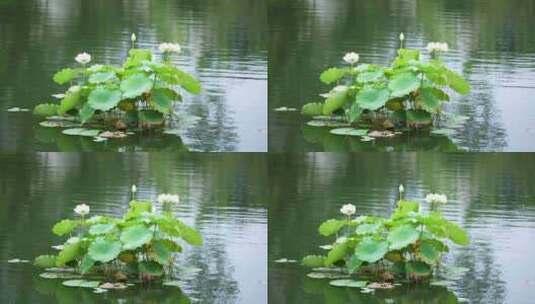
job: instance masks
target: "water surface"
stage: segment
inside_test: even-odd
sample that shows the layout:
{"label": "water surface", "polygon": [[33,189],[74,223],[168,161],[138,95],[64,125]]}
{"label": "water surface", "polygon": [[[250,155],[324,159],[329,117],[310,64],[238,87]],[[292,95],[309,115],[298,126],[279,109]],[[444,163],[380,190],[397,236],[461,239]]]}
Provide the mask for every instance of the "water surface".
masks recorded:
{"label": "water surface", "polygon": [[[271,0],[269,7],[270,44],[269,49],[269,109],[269,149],[275,151],[333,151],[331,142],[337,142],[336,151],[342,149],[346,151],[381,150],[385,144],[379,144],[379,149],[369,143],[365,144],[342,137],[333,139],[334,135],[324,136],[321,130],[311,130],[303,124],[307,121],[296,112],[285,113],[273,112],[272,109],[283,106],[299,108],[305,103],[322,100],[317,95],[330,89],[319,81],[319,74],[328,67],[341,65],[343,55],[350,50],[360,54],[361,62],[384,64],[394,59],[400,31],[405,33],[407,47],[423,50],[427,43],[433,41],[445,41],[450,45],[450,51],[442,57],[448,65],[461,74],[471,83],[473,90],[468,96],[462,97],[456,95],[446,107],[448,112],[471,117],[449,139],[439,136],[417,135],[430,143],[424,147],[418,145],[391,143],[387,150],[428,150],[451,151],[444,148],[444,141],[448,141],[458,149],[474,151],[535,151],[535,33],[532,29],[535,25],[535,0],[504,1],[500,0],[440,0],[436,1],[414,0],[391,0],[365,1],[343,0],[338,1],[322,0]],[[318,133],[310,138],[311,132]]]}
{"label": "water surface", "polygon": [[[535,272],[531,266],[535,250],[535,191],[531,178],[535,169],[535,155],[528,154],[456,153],[310,153],[290,155],[276,154],[270,156],[270,188],[268,232],[269,268],[269,298],[271,303],[324,303],[331,304],[354,303],[455,303],[463,301],[470,303],[532,303],[535,296]],[[321,254],[323,250],[317,247],[333,240],[319,236],[317,229],[322,221],[339,216],[340,205],[351,203],[356,205],[358,215],[366,214],[389,216],[395,206],[399,183],[405,184],[406,198],[422,201],[427,193],[436,192],[448,194],[449,202],[443,209],[444,216],[466,228],[472,240],[468,247],[452,246],[445,260],[445,264],[466,267],[471,270],[457,280],[453,288],[406,285],[391,291],[379,291],[374,295],[365,295],[353,289],[330,287],[328,281],[308,279],[305,275],[311,271],[296,264],[277,264],[272,261],[281,258],[299,259],[308,254]]]}
{"label": "water surface", "polygon": [[[254,154],[192,154],[144,153],[134,154],[112,153],[39,153],[19,155],[0,153],[0,256],[0,303],[190,303],[267,303],[267,206],[264,199],[267,174],[266,159]],[[30,264],[10,264],[6,261],[12,258],[31,259],[41,254],[55,252],[49,247],[61,240],[51,233],[51,227],[60,219],[74,216],[73,207],[82,201],[90,205],[92,214],[119,216],[128,208],[129,190],[132,183],[138,186],[138,198],[155,199],[159,193],[178,193],[182,201],[174,209],[175,215],[197,229],[203,235],[204,243],[201,247],[186,246],[178,261],[179,268],[195,267],[202,269],[199,273],[186,279],[181,289],[162,287],[157,284],[97,295],[88,290],[64,287],[59,280],[49,280],[38,277],[41,271]]]}
{"label": "water surface", "polygon": [[[267,151],[267,55],[266,46],[267,34],[266,7],[263,1],[235,0],[186,0],[140,1],[26,0],[22,1],[2,0],[0,4],[0,150],[35,151],[96,151],[192,150],[213,151]],[[184,95],[185,99],[179,110],[201,119],[187,126],[180,136],[147,136],[97,145],[70,139],[55,130],[43,130],[29,113],[6,113],[7,109],[13,107],[33,108],[36,104],[54,100],[49,96],[65,89],[53,83],[51,77],[59,69],[73,65],[76,54],[86,51],[92,55],[93,62],[117,64],[123,60],[130,45],[130,36],[135,31],[139,47],[156,49],[159,43],[168,41],[181,43],[183,53],[174,60],[177,65],[196,76],[202,83],[203,93],[199,96]]]}

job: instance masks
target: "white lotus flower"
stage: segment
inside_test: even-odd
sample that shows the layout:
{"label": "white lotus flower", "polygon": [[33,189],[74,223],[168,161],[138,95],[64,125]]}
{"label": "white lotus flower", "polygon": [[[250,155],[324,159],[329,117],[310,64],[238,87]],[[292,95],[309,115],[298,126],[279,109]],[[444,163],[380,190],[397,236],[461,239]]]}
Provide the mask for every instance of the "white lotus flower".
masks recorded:
{"label": "white lotus flower", "polygon": [[178,195],[168,194],[161,194],[157,196],[157,201],[162,204],[167,203],[171,203],[178,204],[179,202],[179,197]]}
{"label": "white lotus flower", "polygon": [[358,62],[359,60],[359,55],[357,53],[353,52],[349,52],[348,54],[347,52],[343,58],[344,61],[352,65]]}
{"label": "white lotus flower", "polygon": [[82,216],[89,214],[90,210],[90,207],[88,205],[84,204],[79,204],[74,208],[74,212]]}
{"label": "white lotus flower", "polygon": [[430,53],[437,52],[446,52],[449,50],[448,45],[447,43],[436,42],[432,42],[428,44],[426,48]]}
{"label": "white lotus flower", "polygon": [[399,192],[402,193],[404,192],[404,187],[401,183],[399,186]]}
{"label": "white lotus flower", "polygon": [[440,194],[430,193],[432,194],[428,194],[425,199],[427,203],[433,203],[446,204],[448,200],[446,195],[444,194]]}
{"label": "white lotus flower", "polygon": [[177,43],[161,43],[159,46],[159,50],[163,53],[171,53],[173,52],[179,54],[181,51],[181,46]]}
{"label": "white lotus flower", "polygon": [[137,188],[135,184],[133,185],[132,185],[131,189],[132,193],[136,193],[137,192]]}
{"label": "white lotus flower", "polygon": [[137,38],[136,37],[135,33],[132,33],[131,37],[131,41],[134,42],[135,42]]}
{"label": "white lotus flower", "polygon": [[90,62],[91,60],[91,56],[87,53],[86,52],[78,54],[75,58],[76,61],[81,64],[84,65]]}
{"label": "white lotus flower", "polygon": [[405,36],[403,32],[401,32],[399,36],[400,41],[404,42],[403,41],[405,40]]}
{"label": "white lotus flower", "polygon": [[349,216],[356,213],[356,207],[354,205],[350,204],[345,204],[345,206],[344,204],[340,210],[341,213],[345,215]]}

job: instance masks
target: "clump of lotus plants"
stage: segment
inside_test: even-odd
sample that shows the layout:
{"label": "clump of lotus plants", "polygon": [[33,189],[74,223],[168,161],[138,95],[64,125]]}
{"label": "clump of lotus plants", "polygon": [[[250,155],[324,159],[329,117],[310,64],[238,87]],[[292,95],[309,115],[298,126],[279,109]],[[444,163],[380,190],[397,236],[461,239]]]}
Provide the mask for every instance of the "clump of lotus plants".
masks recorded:
{"label": "clump of lotus plants", "polygon": [[[317,278],[343,279],[332,281],[331,285],[363,288],[367,286],[366,280],[375,281],[373,288],[389,288],[393,287],[392,283],[399,280],[414,282],[427,281],[433,277],[442,266],[442,260],[449,251],[449,243],[464,246],[469,244],[469,237],[466,231],[455,223],[446,219],[440,211],[440,206],[447,203],[447,195],[439,194],[428,194],[424,201],[429,205],[425,213],[418,202],[409,200],[403,198],[404,188],[400,185],[399,192],[399,200],[393,213],[387,218],[370,215],[355,216],[357,208],[351,204],[344,205],[341,209],[342,217],[328,220],[322,223],[319,227],[320,235],[333,238],[332,243],[321,247],[327,250],[326,254],[305,256],[302,260],[302,265],[314,268],[315,272],[311,273],[308,277]],[[340,272],[334,274],[328,270],[336,270]]]}
{"label": "clump of lotus plants", "polygon": [[[89,217],[90,207],[84,203],[74,207],[75,218],[63,219],[53,226],[52,231],[55,235],[65,238],[64,243],[53,247],[58,253],[38,256],[33,263],[48,270],[41,277],[77,279],[63,282],[67,286],[88,287],[102,289],[125,287],[124,282],[135,282],[173,279],[175,266],[174,262],[177,255],[183,251],[183,245],[200,246],[203,242],[202,235],[171,214],[172,206],[179,203],[178,195],[160,194],[155,202],[133,199],[129,204],[129,208],[123,216],[119,217],[96,215]],[[69,271],[77,275],[71,276],[59,276],[55,273],[65,273]],[[136,187],[132,186],[132,195],[135,199]]]}
{"label": "clump of lotus plants", "polygon": [[321,95],[325,101],[305,104],[302,108],[302,114],[315,117],[315,119],[308,124],[312,126],[345,127],[332,130],[334,134],[365,136],[370,128],[376,132],[418,128],[435,125],[440,121],[443,105],[450,100],[449,92],[454,91],[462,95],[470,93],[470,86],[462,76],[447,67],[438,55],[449,50],[447,43],[433,42],[428,44],[427,49],[430,54],[430,60],[424,60],[419,50],[403,48],[405,37],[403,32],[400,36],[401,47],[397,52],[397,56],[389,66],[385,66],[377,64],[357,64],[360,59],[359,55],[353,52],[347,53],[343,58],[346,66],[329,68],[321,74],[320,79],[323,83],[334,86],[329,92]]}
{"label": "clump of lotus plants", "polygon": [[[183,93],[199,94],[201,90],[200,82],[189,74],[174,65],[171,60],[173,55],[178,55],[181,51],[180,45],[175,43],[162,43],[159,47],[159,51],[162,55],[161,59],[154,55],[151,49],[135,48],[136,36],[132,34],[132,46],[123,64],[118,66],[109,64],[97,64],[89,65],[92,60],[91,55],[84,52],[75,56],[76,66],[62,69],[52,77],[57,84],[69,86],[64,93],[54,95],[60,102],[49,102],[37,105],[33,111],[35,115],[50,118],[42,126],[62,126],[73,127],[69,134],[87,136],[98,136],[98,129],[87,129],[88,126],[102,126],[114,130],[138,130],[164,126],[167,121],[177,116],[175,112],[175,104],[181,101]],[[105,134],[110,138],[119,134]]]}

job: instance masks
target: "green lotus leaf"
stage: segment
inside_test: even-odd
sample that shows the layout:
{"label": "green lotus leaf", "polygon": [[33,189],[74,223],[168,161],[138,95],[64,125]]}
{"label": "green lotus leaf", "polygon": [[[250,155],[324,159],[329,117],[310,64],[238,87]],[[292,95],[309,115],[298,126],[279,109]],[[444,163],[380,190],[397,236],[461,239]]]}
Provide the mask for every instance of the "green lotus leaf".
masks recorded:
{"label": "green lotus leaf", "polygon": [[307,274],[307,277],[314,279],[340,279],[349,278],[349,275],[337,272],[312,272]]}
{"label": "green lotus leaf", "polygon": [[117,241],[104,239],[100,238],[102,239],[98,239],[91,244],[88,249],[88,255],[92,260],[102,262],[108,262],[114,259],[118,256],[121,251],[121,243]]}
{"label": "green lotus leaf", "polygon": [[93,116],[95,112],[95,109],[91,107],[92,106],[88,103],[85,103],[82,107],[79,112],[79,116],[82,123],[82,124],[90,120]]}
{"label": "green lotus leaf", "polygon": [[350,125],[349,123],[341,121],[337,121],[333,120],[332,121],[326,120],[312,120],[308,122],[307,121],[307,125],[313,127],[328,127],[332,128],[345,127],[349,127]]}
{"label": "green lotus leaf", "polygon": [[163,266],[153,261],[144,261],[139,263],[139,271],[142,273],[147,274],[153,276],[161,276],[163,273]]}
{"label": "green lotus leaf", "polygon": [[392,97],[401,97],[407,95],[412,92],[419,88],[421,81],[417,76],[412,73],[404,73],[395,76],[390,80],[389,87]]}
{"label": "green lotus leaf", "polygon": [[96,261],[88,254],[84,256],[80,262],[79,267],[81,273],[84,274],[90,271]]}
{"label": "green lotus leaf", "polygon": [[350,260],[349,261],[346,266],[348,273],[353,273],[360,268],[360,267],[363,263],[363,261],[359,259],[357,255],[352,255]]}
{"label": "green lotus leaf", "polygon": [[424,262],[428,264],[436,264],[440,258],[440,254],[439,252],[432,243],[424,241],[418,247],[418,257]]}
{"label": "green lotus leaf", "polygon": [[99,72],[92,74],[89,78],[89,82],[95,84],[103,83],[106,82],[117,79],[116,76],[115,72],[111,71],[108,71],[104,72]]}
{"label": "green lotus leaf", "polygon": [[379,232],[379,231],[383,226],[383,224],[381,223],[371,223],[369,224],[362,224],[357,227],[355,231],[358,234],[362,235],[369,234],[373,234]]}
{"label": "green lotus leaf", "polygon": [[56,261],[57,257],[53,255],[41,255],[37,257],[36,257],[34,261],[34,265],[41,268],[46,268],[55,267],[56,265]]}
{"label": "green lotus leaf", "polygon": [[327,255],[327,257],[324,262],[325,266],[329,266],[332,265],[338,261],[343,259],[347,253],[347,252],[349,248],[346,242],[342,243],[336,244],[332,248]]}
{"label": "green lotus leaf", "polygon": [[306,267],[310,267],[312,268],[317,267],[321,267],[325,264],[324,263],[326,257],[325,256],[313,255],[309,255],[307,256],[306,256],[302,259],[301,264],[302,265]]}
{"label": "green lotus leaf", "polygon": [[440,109],[441,103],[441,102],[437,97],[434,92],[431,88],[421,88],[420,90],[420,94],[417,99],[421,107],[428,112],[433,113],[438,113]]}
{"label": "green lotus leaf", "polygon": [[134,98],[139,96],[151,90],[153,86],[153,81],[148,77],[143,74],[137,73],[128,77],[121,82],[120,88],[123,93],[123,98]]}
{"label": "green lotus leaf", "polygon": [[451,222],[447,222],[446,227],[447,232],[448,234],[448,238],[456,244],[461,245],[468,245],[470,242],[469,237],[466,231],[464,230],[456,224]]}
{"label": "green lotus leaf", "polygon": [[139,115],[139,120],[144,123],[151,125],[158,125],[163,123],[164,122],[164,118],[162,113],[156,111],[148,110],[143,110],[145,111],[141,111],[137,114]]}
{"label": "green lotus leaf", "polygon": [[195,95],[200,93],[201,91],[201,86],[199,81],[189,74],[180,70],[176,69],[175,73],[176,77],[178,80],[178,84],[184,89],[190,93]]}
{"label": "green lotus leaf", "polygon": [[448,82],[449,87],[456,91],[456,92],[460,94],[465,95],[469,93],[471,89],[470,84],[460,75],[455,72],[445,68],[443,72]]}
{"label": "green lotus leaf", "polygon": [[321,224],[318,230],[320,234],[324,236],[328,236],[332,235],[336,233],[343,227],[348,223],[344,220],[330,219]]}
{"label": "green lotus leaf", "polygon": [[92,108],[96,110],[107,111],[117,106],[121,99],[121,91],[117,89],[111,89],[104,87],[97,87],[89,94],[88,99],[88,103]]}
{"label": "green lotus leaf", "polygon": [[310,103],[306,104],[302,107],[301,112],[303,115],[310,116],[322,115],[323,113],[323,103],[315,102],[317,103]]}
{"label": "green lotus leaf", "polygon": [[76,128],[72,128],[70,129],[66,129],[62,131],[62,133],[67,135],[78,136],[93,137],[98,136],[98,134],[102,131],[95,129]]}
{"label": "green lotus leaf", "polygon": [[329,97],[327,97],[323,106],[323,114],[326,115],[330,115],[335,111],[343,107],[347,100],[348,90],[349,89],[340,89],[340,90],[329,93]]}
{"label": "green lotus leaf", "polygon": [[56,265],[57,267],[61,267],[65,266],[65,264],[76,259],[79,255],[81,251],[81,247],[79,242],[75,242],[77,243],[65,244],[63,248],[58,254],[56,261]]}
{"label": "green lotus leaf", "polygon": [[329,283],[331,286],[340,287],[341,287],[362,288],[366,286],[368,282],[364,281],[357,281],[349,279],[341,279],[339,280],[334,280]]}
{"label": "green lotus leaf", "polygon": [[424,125],[426,124],[430,124],[432,122],[432,118],[430,113],[423,110],[410,110],[406,112],[407,119],[410,123]]}
{"label": "green lotus leaf", "polygon": [[320,79],[321,81],[326,84],[330,84],[338,81],[343,78],[346,74],[346,70],[338,68],[332,68],[328,69],[322,73],[321,72]]}
{"label": "green lotus leaf", "polygon": [[350,108],[346,110],[346,114],[348,119],[350,123],[353,123],[359,120],[364,110],[359,104],[355,102],[355,103],[352,104]]}
{"label": "green lotus leaf", "polygon": [[365,262],[372,263],[376,262],[384,257],[388,250],[388,242],[381,240],[377,240],[369,238],[366,238],[358,244],[355,250],[355,256],[360,260]]}
{"label": "green lotus leaf", "polygon": [[115,224],[111,223],[106,223],[102,224],[96,224],[91,226],[89,230],[89,233],[93,235],[97,235],[106,234],[110,232],[115,228]]}
{"label": "green lotus leaf", "polygon": [[422,277],[426,277],[430,275],[431,275],[432,271],[429,265],[426,264],[422,262],[407,262],[405,265],[405,272],[409,274],[409,276],[415,278]]}
{"label": "green lotus leaf", "polygon": [[173,105],[174,101],[178,99],[177,94],[173,91],[169,89],[165,88],[159,88],[153,90],[152,95],[152,104],[155,110],[165,114],[169,113]]}
{"label": "green lotus leaf", "polygon": [[364,129],[346,128],[338,128],[330,130],[330,133],[336,135],[355,136],[363,136],[367,135],[368,131],[369,130]]}
{"label": "green lotus leaf", "polygon": [[37,116],[46,117],[53,116],[58,114],[59,105],[55,104],[47,103],[43,104],[40,104],[35,107],[33,111],[33,114]]}
{"label": "green lotus leaf", "polygon": [[152,53],[150,49],[130,49],[128,53],[129,55],[126,60],[123,66],[123,67],[128,68],[138,66],[142,64],[142,63],[146,61],[150,62],[152,59]]}
{"label": "green lotus leaf", "polygon": [[420,233],[416,228],[410,225],[404,225],[391,230],[387,238],[390,245],[390,249],[396,250],[401,249],[417,241],[419,237]]}
{"label": "green lotus leaf", "polygon": [[151,250],[150,257],[155,261],[159,263],[164,265],[168,263],[169,263],[172,253],[165,243],[160,240],[156,240],[151,243]]}
{"label": "green lotus leaf", "polygon": [[377,88],[370,87],[362,89],[356,96],[356,101],[362,109],[372,110],[376,110],[384,106],[389,99],[390,92],[385,88]]}
{"label": "green lotus leaf", "polygon": [[62,236],[70,233],[79,226],[80,222],[78,221],[68,219],[64,219],[53,226],[52,231],[55,235]]}
{"label": "green lotus leaf", "polygon": [[162,239],[158,241],[162,243],[168,248],[169,251],[174,252],[182,252],[182,247],[174,241],[172,240],[166,239]]}
{"label": "green lotus leaf", "polygon": [[372,71],[360,73],[357,77],[357,82],[363,83],[374,82],[379,80],[384,76],[384,72],[381,70],[379,71]]}
{"label": "green lotus leaf", "polygon": [[53,79],[55,83],[62,85],[73,80],[74,79],[81,73],[81,70],[77,69],[66,68],[59,71],[55,74],[54,73]]}
{"label": "green lotus leaf", "polygon": [[67,93],[63,99],[61,101],[59,107],[57,111],[59,115],[63,115],[69,111],[76,108],[81,101],[81,92],[79,89],[78,91]]}
{"label": "green lotus leaf", "polygon": [[123,244],[123,249],[130,250],[135,249],[143,245],[148,243],[152,240],[153,234],[149,228],[142,224],[137,225],[125,228],[121,234],[120,239]]}
{"label": "green lotus leaf", "polygon": [[180,232],[180,236],[189,244],[193,246],[198,246],[202,245],[203,241],[202,236],[194,229],[188,226],[177,220],[173,223],[177,226]]}
{"label": "green lotus leaf", "polygon": [[91,289],[98,288],[101,282],[97,281],[84,280],[78,279],[74,279],[76,280],[67,280],[62,283],[64,286],[71,287],[93,288]]}

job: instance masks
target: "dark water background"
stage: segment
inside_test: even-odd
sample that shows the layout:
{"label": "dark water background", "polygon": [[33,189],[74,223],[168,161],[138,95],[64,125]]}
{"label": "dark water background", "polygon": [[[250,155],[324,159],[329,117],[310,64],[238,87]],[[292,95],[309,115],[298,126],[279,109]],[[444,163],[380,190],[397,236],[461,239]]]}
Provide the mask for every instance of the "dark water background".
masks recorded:
{"label": "dark water background", "polygon": [[[0,150],[35,151],[161,151],[193,150],[212,151],[267,151],[267,27],[265,1],[237,0],[164,0],[159,1],[53,0],[0,0]],[[132,137],[126,140],[94,144],[91,139],[74,138],[63,135],[58,131],[41,128],[30,113],[6,113],[7,109],[13,107],[33,108],[36,104],[53,100],[51,94],[63,92],[64,88],[53,83],[51,77],[58,69],[76,64],[73,57],[84,51],[90,53],[94,63],[121,63],[130,45],[130,36],[134,31],[137,35],[139,47],[156,49],[159,43],[168,41],[181,43],[183,53],[174,59],[176,64],[200,79],[204,90],[200,96],[186,95],[180,110],[202,119],[188,126],[182,136],[152,136]]]}
{"label": "dark water background", "polygon": [[[531,180],[535,167],[535,155],[523,154],[393,153],[311,153],[290,155],[278,154],[270,155],[269,218],[268,224],[269,276],[268,283],[270,303],[322,303],[331,304],[354,303],[455,303],[463,301],[470,303],[500,303],[529,304],[535,297],[535,272],[532,266],[535,253],[535,189]],[[357,214],[387,216],[393,211],[400,182],[405,185],[405,197],[423,202],[425,195],[431,192],[445,193],[450,201],[442,209],[444,215],[467,229],[472,243],[466,247],[454,246],[445,259],[445,264],[466,267],[471,270],[457,280],[453,288],[420,286],[403,286],[390,291],[379,291],[374,295],[366,295],[349,288],[329,287],[328,281],[308,279],[305,275],[311,271],[296,264],[279,264],[273,262],[280,258],[299,259],[308,254],[321,254],[322,250],[317,246],[331,243],[331,239],[321,237],[317,232],[318,225],[327,219],[338,217],[341,204],[352,203],[356,205]]]}
{"label": "dark water background", "polygon": [[[439,0],[435,1],[417,0],[377,0],[371,1],[343,0],[270,0],[268,14],[270,35],[269,46],[269,149],[275,151],[393,151],[422,150],[453,151],[458,149],[474,151],[535,151],[535,30],[535,0]],[[305,103],[321,100],[317,94],[328,92],[329,88],[318,80],[320,73],[329,67],[342,65],[342,56],[349,51],[359,52],[362,63],[388,64],[395,57],[400,31],[405,33],[407,47],[423,50],[429,41],[446,41],[451,50],[442,57],[448,65],[461,74],[471,83],[473,90],[467,97],[455,96],[445,110],[449,112],[471,117],[450,139],[438,136],[415,135],[410,138],[400,138],[390,142],[380,141],[375,145],[332,135],[327,131],[305,126],[306,119],[297,112],[282,113],[271,110],[283,106],[300,108]]]}
{"label": "dark water background", "polygon": [[[266,197],[267,159],[257,154],[188,154],[176,155],[164,153],[139,154],[109,153],[44,153],[17,155],[3,153],[0,157],[0,303],[62,303],[186,303],[186,299],[196,303],[267,303],[267,210]],[[202,270],[187,281],[181,289],[153,286],[138,286],[122,291],[115,291],[97,295],[86,289],[63,287],[60,280],[47,280],[38,276],[42,271],[29,264],[11,264],[6,261],[13,258],[30,259],[42,254],[55,252],[49,247],[60,242],[51,232],[52,226],[61,219],[74,216],[73,207],[82,201],[90,205],[92,214],[120,216],[126,210],[130,196],[129,190],[132,183],[138,186],[138,198],[155,199],[159,193],[178,193],[181,198],[180,204],[174,208],[175,215],[200,231],[204,238],[204,246],[194,248],[187,246],[178,261],[180,267],[196,267]]]}

